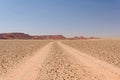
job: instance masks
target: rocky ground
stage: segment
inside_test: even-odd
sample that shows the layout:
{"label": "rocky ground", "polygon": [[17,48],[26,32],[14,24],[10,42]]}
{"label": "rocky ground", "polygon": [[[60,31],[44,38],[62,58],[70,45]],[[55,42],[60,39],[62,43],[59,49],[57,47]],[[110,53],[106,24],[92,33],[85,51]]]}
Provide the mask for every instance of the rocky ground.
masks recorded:
{"label": "rocky ground", "polygon": [[36,55],[32,56],[33,57],[27,59],[19,66],[10,73],[3,77],[2,80],[119,80],[120,78],[120,69],[112,65],[102,61],[89,55],[83,53],[77,50],[62,43],[62,42],[57,41],[55,42],[51,42],[47,45],[41,49],[37,52],[36,51]]}

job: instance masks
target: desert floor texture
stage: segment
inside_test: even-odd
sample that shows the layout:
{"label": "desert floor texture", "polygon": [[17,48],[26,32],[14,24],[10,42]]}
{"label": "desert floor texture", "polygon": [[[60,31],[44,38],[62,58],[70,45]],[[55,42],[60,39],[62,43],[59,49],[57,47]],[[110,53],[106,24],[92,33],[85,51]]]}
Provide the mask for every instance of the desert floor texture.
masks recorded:
{"label": "desert floor texture", "polygon": [[95,40],[75,41],[49,41],[35,41],[31,40],[27,41],[26,40],[21,41],[17,40],[18,41],[0,41],[0,80],[120,80],[120,66],[119,68],[120,63],[119,54],[120,56],[119,50],[120,44],[120,40]]}

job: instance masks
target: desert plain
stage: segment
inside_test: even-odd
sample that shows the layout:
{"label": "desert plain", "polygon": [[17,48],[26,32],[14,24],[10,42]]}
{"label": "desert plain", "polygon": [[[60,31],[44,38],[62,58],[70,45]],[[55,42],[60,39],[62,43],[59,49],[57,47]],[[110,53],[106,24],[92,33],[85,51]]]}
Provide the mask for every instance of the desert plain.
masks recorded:
{"label": "desert plain", "polygon": [[0,40],[0,80],[120,80],[120,39],[89,39],[87,40]]}

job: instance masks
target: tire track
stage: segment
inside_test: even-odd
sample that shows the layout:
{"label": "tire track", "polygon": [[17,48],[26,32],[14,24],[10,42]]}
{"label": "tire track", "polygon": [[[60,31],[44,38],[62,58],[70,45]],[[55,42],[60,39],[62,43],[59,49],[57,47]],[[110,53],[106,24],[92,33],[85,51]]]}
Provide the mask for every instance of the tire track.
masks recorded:
{"label": "tire track", "polygon": [[40,69],[39,73],[36,79],[37,80],[72,80],[70,79],[75,80],[80,78],[75,77],[77,76],[77,70],[76,66],[69,62],[68,60],[69,56],[65,54],[62,50],[63,49],[59,49],[61,48],[55,43],[53,46],[49,55],[47,58],[46,62],[44,63],[45,65],[41,68],[43,69]]}
{"label": "tire track", "polygon": [[39,70],[42,66],[42,65],[46,59],[47,55],[48,55],[50,50],[52,47],[53,43],[52,42],[50,43],[41,49],[35,54],[37,55],[35,55],[29,59],[27,59],[26,62],[25,60],[23,64],[22,64],[11,73],[10,73],[6,76],[4,76],[6,77],[0,80],[35,80],[36,77],[39,71]]}
{"label": "tire track", "polygon": [[[66,45],[62,43],[58,42],[59,46],[63,49],[65,53],[69,53],[69,55],[73,56],[75,58],[74,62],[76,62],[80,65],[84,66],[85,71],[86,70],[85,72],[88,71],[86,72],[91,74],[86,74],[86,77],[91,77],[88,79],[80,79],[83,80],[120,80],[120,69],[112,65],[98,59],[86,54],[81,53],[83,52],[78,51],[73,48]],[[85,76],[80,76],[83,77]]]}
{"label": "tire track", "polygon": [[40,70],[36,79],[37,80],[102,80],[102,77],[101,76],[95,75],[89,71],[88,70],[84,65],[79,64],[78,65],[79,61],[76,62],[76,57],[74,57],[74,56],[70,54],[65,52],[61,47],[61,46],[58,45],[58,43],[54,43],[54,44],[48,57],[47,58],[47,59],[44,64],[45,64]]}
{"label": "tire track", "polygon": [[42,49],[35,55],[30,59],[26,61],[19,67],[9,75],[7,77],[5,80],[119,80],[120,78],[120,69],[117,68],[109,64],[99,60],[95,58],[88,55],[82,53],[76,50],[75,49],[63,44],[64,43],[58,42],[53,42],[49,44]]}

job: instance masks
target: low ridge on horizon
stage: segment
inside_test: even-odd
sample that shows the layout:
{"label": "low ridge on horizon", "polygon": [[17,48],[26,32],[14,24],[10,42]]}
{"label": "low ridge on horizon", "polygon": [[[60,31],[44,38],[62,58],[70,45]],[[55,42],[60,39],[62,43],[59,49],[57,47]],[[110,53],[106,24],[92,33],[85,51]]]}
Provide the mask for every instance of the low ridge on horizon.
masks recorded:
{"label": "low ridge on horizon", "polygon": [[62,39],[68,39],[72,40],[81,39],[100,39],[97,37],[89,37],[79,36],[69,37],[71,38],[66,37],[63,35],[55,35],[57,34],[53,35],[32,35],[24,33],[18,32],[12,32],[10,33],[0,33],[0,39],[37,39],[44,40],[51,39],[55,40]]}

